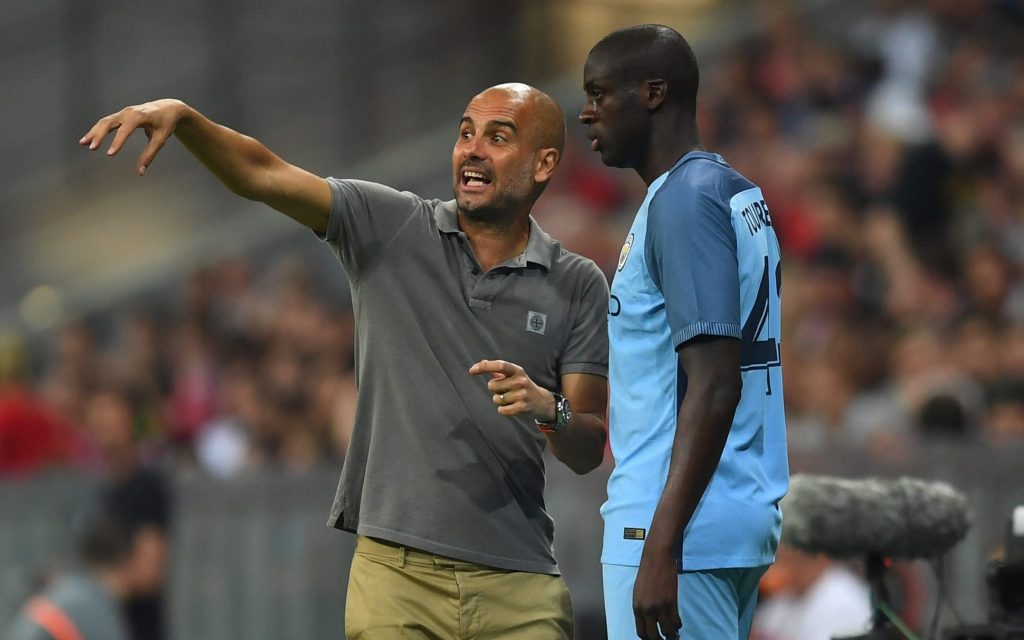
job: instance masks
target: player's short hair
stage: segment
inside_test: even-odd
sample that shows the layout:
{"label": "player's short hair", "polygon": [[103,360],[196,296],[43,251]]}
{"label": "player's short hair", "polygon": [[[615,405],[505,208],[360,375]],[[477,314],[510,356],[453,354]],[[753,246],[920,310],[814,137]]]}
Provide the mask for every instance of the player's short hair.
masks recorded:
{"label": "player's short hair", "polygon": [[610,70],[625,86],[634,87],[649,79],[663,79],[668,85],[666,102],[677,105],[694,113],[696,109],[696,99],[699,83],[699,71],[695,53],[682,35],[672,28],[658,24],[644,24],[621,29],[608,34],[593,47],[590,55],[601,54],[604,61],[613,65]]}

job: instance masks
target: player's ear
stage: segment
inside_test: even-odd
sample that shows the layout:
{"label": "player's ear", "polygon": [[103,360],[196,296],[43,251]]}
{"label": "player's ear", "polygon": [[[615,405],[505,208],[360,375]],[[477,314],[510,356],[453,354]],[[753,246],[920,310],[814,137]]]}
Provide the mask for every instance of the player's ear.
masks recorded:
{"label": "player's ear", "polygon": [[662,79],[650,79],[645,81],[643,89],[643,95],[645,103],[648,109],[653,111],[658,109],[664,100],[667,92],[667,83]]}

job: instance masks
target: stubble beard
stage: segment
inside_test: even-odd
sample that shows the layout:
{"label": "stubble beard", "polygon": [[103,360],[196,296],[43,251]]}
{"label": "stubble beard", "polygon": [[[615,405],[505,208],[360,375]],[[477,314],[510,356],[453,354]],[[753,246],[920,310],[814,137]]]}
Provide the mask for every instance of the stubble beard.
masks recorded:
{"label": "stubble beard", "polygon": [[505,183],[506,187],[497,189],[493,197],[490,201],[477,204],[473,204],[459,197],[456,190],[456,202],[459,212],[472,222],[502,228],[513,226],[525,202],[530,202],[532,198],[533,183],[532,178],[532,167],[526,164],[517,178]]}

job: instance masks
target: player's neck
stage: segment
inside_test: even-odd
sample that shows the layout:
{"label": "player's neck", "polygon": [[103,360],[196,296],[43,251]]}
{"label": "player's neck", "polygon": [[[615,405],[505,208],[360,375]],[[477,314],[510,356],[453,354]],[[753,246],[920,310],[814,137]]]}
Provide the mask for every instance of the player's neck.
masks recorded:
{"label": "player's neck", "polygon": [[459,227],[466,235],[475,256],[484,272],[524,252],[530,236],[530,220],[528,214],[510,220],[484,221],[474,220],[466,216],[459,215]]}
{"label": "player's neck", "polygon": [[644,160],[635,170],[649,187],[656,179],[675,165],[678,160],[691,151],[703,149],[695,125],[691,122],[685,120],[682,124],[674,122],[667,123],[660,127],[652,127],[651,132],[650,145]]}

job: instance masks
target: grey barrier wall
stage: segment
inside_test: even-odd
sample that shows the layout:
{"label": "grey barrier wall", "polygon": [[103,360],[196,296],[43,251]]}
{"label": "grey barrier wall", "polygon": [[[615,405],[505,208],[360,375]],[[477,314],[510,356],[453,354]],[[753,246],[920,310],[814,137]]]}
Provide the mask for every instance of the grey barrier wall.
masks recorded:
{"label": "grey barrier wall", "polygon": [[301,477],[268,474],[228,483],[189,478],[177,484],[177,503],[179,507],[174,532],[175,562],[170,578],[171,624],[174,638],[343,638],[343,611],[347,570],[354,546],[354,536],[326,527],[327,515],[339,470],[323,469]]}
{"label": "grey barrier wall", "polygon": [[[355,537],[326,527],[326,519],[339,469],[325,468],[301,476],[266,472],[226,482],[188,474],[175,478],[175,515],[168,592],[171,637],[179,640],[205,638],[222,640],[343,637],[345,584]],[[948,481],[969,496],[974,524],[966,539],[946,559],[946,584],[957,613],[969,623],[986,619],[985,564],[1002,542],[1005,524],[1013,505],[1024,504],[1024,447],[971,446],[902,447],[871,456],[860,450],[832,450],[826,453],[793,452],[792,470],[854,477],[907,475]],[[28,595],[33,575],[52,561],[67,558],[67,533],[75,513],[88,504],[94,482],[79,477],[60,475],[0,484],[0,629],[5,628],[22,600]],[[548,460],[548,508],[556,522],[556,554],[573,595],[579,638],[590,640],[604,636],[600,569],[601,523],[599,512],[610,464],[586,476],[577,476],[554,460]],[[917,602],[917,626],[928,627],[937,589],[927,564],[919,562],[907,566],[925,592],[905,594]],[[954,618],[946,614],[942,625],[953,624]]]}
{"label": "grey barrier wall", "polygon": [[[171,619],[174,638],[262,639],[343,637],[345,589],[355,536],[326,526],[331,499],[338,479],[338,469],[322,469],[304,476],[263,475],[227,483],[192,477],[177,482],[177,511],[174,535],[175,560],[171,575]],[[556,523],[556,554],[572,593],[580,637],[594,638],[603,633],[603,611],[599,561],[601,538],[600,504],[603,499],[607,471],[578,476],[549,458],[548,507]]]}

